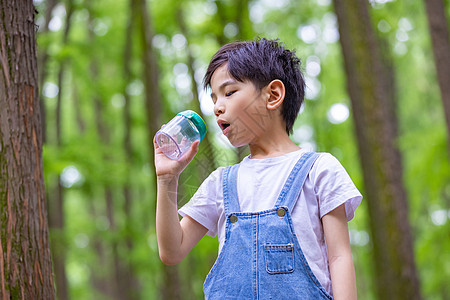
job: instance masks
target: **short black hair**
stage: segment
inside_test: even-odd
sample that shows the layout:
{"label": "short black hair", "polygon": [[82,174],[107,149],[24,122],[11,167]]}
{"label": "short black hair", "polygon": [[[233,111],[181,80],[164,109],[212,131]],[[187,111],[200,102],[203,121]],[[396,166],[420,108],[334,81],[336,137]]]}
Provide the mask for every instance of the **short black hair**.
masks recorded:
{"label": "short black hair", "polygon": [[222,65],[228,64],[228,71],[232,77],[241,82],[248,80],[260,89],[266,86],[273,80],[278,79],[282,81],[285,86],[286,92],[282,107],[282,115],[286,125],[286,131],[289,135],[293,130],[293,126],[304,100],[305,88],[305,83],[303,75],[300,69],[301,61],[296,55],[294,51],[286,49],[285,45],[277,40],[269,40],[263,38],[253,41],[234,42],[222,46],[216,53],[211,60],[205,75],[203,83],[205,89],[210,86],[213,73]]}

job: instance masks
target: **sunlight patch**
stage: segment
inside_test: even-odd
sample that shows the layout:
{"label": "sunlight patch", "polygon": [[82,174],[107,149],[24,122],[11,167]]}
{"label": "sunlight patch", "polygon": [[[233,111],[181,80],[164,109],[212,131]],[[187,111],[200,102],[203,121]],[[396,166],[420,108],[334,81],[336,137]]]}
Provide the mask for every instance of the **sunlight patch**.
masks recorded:
{"label": "sunlight patch", "polygon": [[335,124],[339,124],[344,122],[348,119],[349,115],[349,109],[346,104],[341,103],[337,103],[332,105],[327,114],[328,119],[331,123]]}
{"label": "sunlight patch", "polygon": [[117,93],[113,95],[111,99],[111,103],[114,108],[121,108],[125,106],[125,99],[123,95],[119,93]]}
{"label": "sunlight patch", "polygon": [[369,0],[369,3],[373,6],[377,4],[384,4],[390,2],[394,2],[394,0]]}
{"label": "sunlight patch", "polygon": [[308,77],[305,77],[306,88],[305,93],[305,98],[308,99],[313,100],[317,98],[321,89],[321,85],[320,81],[315,78],[316,77],[312,77],[306,76]]}
{"label": "sunlight patch", "polygon": [[446,224],[448,218],[448,214],[446,210],[442,209],[437,209],[439,210],[432,211],[430,214],[431,220],[433,224],[437,226],[441,226]]}
{"label": "sunlight patch", "polygon": [[264,0],[262,1],[265,6],[269,8],[276,9],[280,9],[286,7],[290,2],[290,0]]}
{"label": "sunlight patch", "polygon": [[224,35],[228,38],[232,38],[236,36],[238,34],[239,30],[238,26],[234,23],[228,23],[224,28]]}
{"label": "sunlight patch", "polygon": [[324,42],[329,43],[333,43],[338,42],[340,37],[338,28],[337,19],[336,15],[333,13],[326,13],[322,19],[324,23],[324,29],[322,34],[322,38]]}
{"label": "sunlight patch", "polygon": [[210,94],[210,90],[209,88],[205,90],[205,89],[202,88],[199,93],[199,97],[200,105],[201,110],[204,115],[214,115],[214,105]]}
{"label": "sunlight patch", "polygon": [[77,235],[76,235],[74,239],[75,244],[77,248],[86,248],[89,244],[89,238],[85,233],[81,233]]}
{"label": "sunlight patch", "polygon": [[43,87],[43,95],[48,98],[54,98],[58,95],[59,91],[59,89],[57,85],[51,82],[46,82]]}
{"label": "sunlight patch", "polygon": [[167,37],[163,34],[158,34],[154,36],[152,40],[152,45],[157,48],[159,49],[163,49],[163,48],[167,47],[167,42],[168,44]]}
{"label": "sunlight patch", "polygon": [[217,7],[216,3],[212,2],[213,1],[209,1],[203,4],[203,10],[206,14],[210,15],[214,15],[217,11]]}
{"label": "sunlight patch", "polygon": [[390,31],[391,30],[391,26],[389,24],[386,20],[383,19],[379,21],[377,27],[380,32],[386,33]]}
{"label": "sunlight patch", "polygon": [[66,10],[64,4],[59,4],[53,9],[52,13],[52,17],[49,23],[48,27],[50,31],[55,32],[60,30],[63,24],[63,18],[66,14]]}
{"label": "sunlight patch", "polygon": [[265,17],[266,9],[263,5],[257,2],[255,2],[250,5],[249,14],[250,19],[253,23],[258,24],[263,22]]}
{"label": "sunlight patch", "polygon": [[111,21],[108,19],[103,20],[99,19],[95,19],[97,20],[94,20],[94,24],[93,29],[94,33],[98,36],[103,36],[107,34],[111,25]]}
{"label": "sunlight patch", "polygon": [[141,95],[141,94],[143,91],[144,87],[143,83],[139,80],[135,80],[133,81],[127,85],[126,90],[126,91],[128,95],[137,96]]}
{"label": "sunlight patch", "polygon": [[320,58],[316,56],[309,56],[306,61],[306,73],[310,76],[315,77],[319,75],[321,71],[320,60]]}
{"label": "sunlight patch", "polygon": [[359,231],[354,229],[350,229],[349,232],[349,236],[351,245],[362,246],[364,246],[368,244],[370,240],[370,238],[367,232],[362,230],[363,231]]}
{"label": "sunlight patch", "polygon": [[331,0],[317,0],[317,4],[321,6],[329,6],[331,4]]}
{"label": "sunlight patch", "polygon": [[63,187],[68,188],[69,188],[79,183],[83,183],[83,177],[82,175],[75,166],[69,166],[65,168],[64,168],[60,176],[60,182]]}
{"label": "sunlight patch", "polygon": [[307,44],[311,44],[317,41],[320,34],[320,27],[314,24],[312,25],[300,26],[297,30],[297,36]]}
{"label": "sunlight patch", "polygon": [[308,142],[312,140],[314,135],[314,130],[312,126],[305,124],[295,129],[292,136],[293,140],[298,144],[305,143],[303,142]]}
{"label": "sunlight patch", "polygon": [[187,41],[183,34],[175,34],[172,38],[172,45],[175,49],[180,50],[184,49],[186,47]]}

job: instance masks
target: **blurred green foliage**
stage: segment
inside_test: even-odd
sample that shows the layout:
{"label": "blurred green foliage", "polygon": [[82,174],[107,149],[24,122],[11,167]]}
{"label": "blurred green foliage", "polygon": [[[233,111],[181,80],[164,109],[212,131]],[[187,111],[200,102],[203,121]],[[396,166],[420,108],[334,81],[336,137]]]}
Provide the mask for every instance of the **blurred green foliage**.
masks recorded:
{"label": "blurred green foliage", "polygon": [[[46,139],[44,147],[44,166],[48,201],[53,201],[59,175],[64,189],[64,226],[62,230],[51,229],[52,242],[65,252],[70,299],[108,299],[93,285],[93,276],[109,280],[114,267],[110,245],[117,244],[119,258],[131,267],[139,283],[136,293],[140,299],[152,299],[160,297],[164,282],[156,241],[154,176],[150,156],[144,94],[141,34],[137,25],[133,26],[131,55],[124,57],[127,22],[133,21],[128,0],[103,0],[99,1],[67,0],[58,2],[52,13],[48,32],[45,25],[45,15],[49,1],[36,0],[39,55],[47,54],[49,59],[38,67],[46,71],[41,90],[46,110]],[[258,0],[250,1],[178,0],[147,1],[151,18],[153,50],[158,59],[162,113],[160,119],[165,123],[179,110],[192,109],[194,101],[189,67],[193,67],[202,107],[214,147],[201,152],[183,174],[179,198],[180,205],[186,202],[209,172],[207,160],[214,160],[216,165],[225,165],[237,162],[238,155],[220,135],[214,120],[209,99],[202,89],[202,77],[210,58],[223,42],[259,37],[278,38],[301,57],[308,84],[307,99],[295,126],[293,140],[303,147],[333,153],[345,167],[360,190],[364,193],[364,189],[355,137],[336,20],[330,0]],[[391,60],[397,88],[397,114],[400,126],[399,146],[403,155],[404,181],[409,198],[410,220],[414,235],[416,260],[424,297],[428,299],[449,299],[450,257],[450,180],[449,148],[440,94],[437,83],[424,7],[421,1],[371,0],[372,21],[385,53]],[[361,299],[375,299],[370,235],[367,224],[367,206],[364,200],[349,226],[357,276],[358,294]],[[217,238],[205,237],[179,267],[180,287],[186,299],[201,299],[203,281],[217,254]],[[132,156],[127,155],[124,146],[125,124],[124,117],[125,95],[130,99]],[[114,227],[108,214],[105,198],[105,189],[112,191]],[[123,186],[129,186],[132,197],[130,212],[125,214]],[[70,31],[64,44],[64,29],[67,24],[67,9],[71,3],[74,8],[70,21]],[[57,94],[61,93],[61,124],[57,123]],[[131,69],[131,79],[124,79],[124,65],[127,60]],[[107,139],[100,137],[98,123],[105,127]],[[57,145],[56,126],[61,128],[61,144]],[[58,73],[63,68],[63,83],[58,86]],[[99,257],[98,244],[103,245],[104,257]],[[189,50],[193,57],[193,65],[189,66]],[[126,246],[126,239],[132,240],[132,249]],[[101,110],[99,114],[94,98],[99,101]],[[186,24],[186,33],[182,34],[181,24]]]}

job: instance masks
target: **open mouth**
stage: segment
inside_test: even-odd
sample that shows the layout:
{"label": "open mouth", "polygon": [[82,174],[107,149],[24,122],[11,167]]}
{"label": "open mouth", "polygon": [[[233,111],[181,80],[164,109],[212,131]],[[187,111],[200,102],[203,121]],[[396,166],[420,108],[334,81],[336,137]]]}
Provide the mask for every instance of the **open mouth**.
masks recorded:
{"label": "open mouth", "polygon": [[229,129],[230,125],[230,124],[221,120],[220,121],[219,119],[218,124],[221,129],[223,133],[224,134],[226,135]]}

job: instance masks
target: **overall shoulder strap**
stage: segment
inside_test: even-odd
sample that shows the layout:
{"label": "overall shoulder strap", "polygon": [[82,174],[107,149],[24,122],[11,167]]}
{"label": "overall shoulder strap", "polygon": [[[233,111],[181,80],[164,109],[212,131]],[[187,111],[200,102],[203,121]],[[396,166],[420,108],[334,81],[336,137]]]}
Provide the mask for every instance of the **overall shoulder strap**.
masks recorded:
{"label": "overall shoulder strap", "polygon": [[225,168],[223,176],[223,194],[225,214],[228,215],[232,213],[236,213],[240,212],[240,208],[238,199],[237,190],[237,173],[239,168],[239,164],[234,164],[236,165],[229,166]]}
{"label": "overall shoulder strap", "polygon": [[303,185],[308,175],[310,170],[315,162],[319,156],[319,154],[314,152],[307,152],[302,155],[295,165],[287,179],[282,189],[275,205],[275,207],[286,206],[289,210],[291,213],[293,208],[294,207],[303,187]]}

